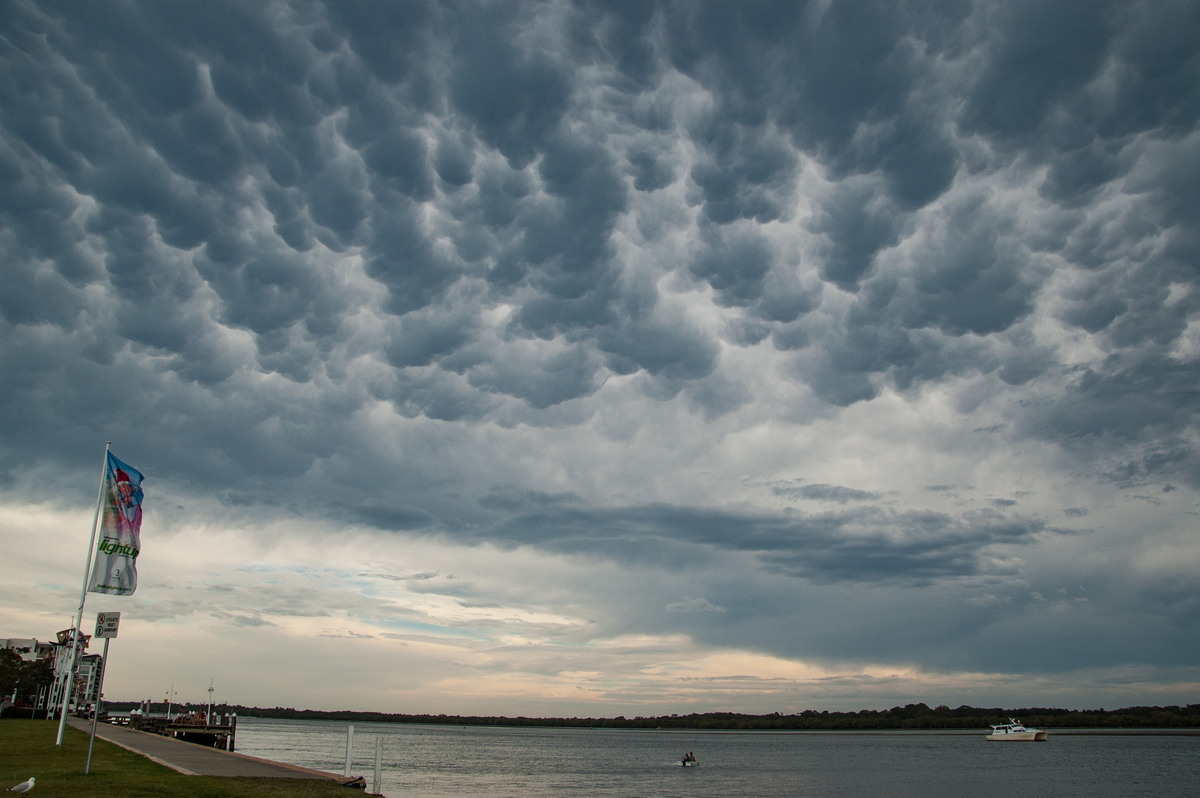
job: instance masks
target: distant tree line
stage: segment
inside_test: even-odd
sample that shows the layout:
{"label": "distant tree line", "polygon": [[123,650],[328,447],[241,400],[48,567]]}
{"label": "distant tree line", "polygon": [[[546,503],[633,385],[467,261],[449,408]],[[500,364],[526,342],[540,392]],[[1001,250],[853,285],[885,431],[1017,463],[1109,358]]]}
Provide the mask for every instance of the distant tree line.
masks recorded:
{"label": "distant tree line", "polygon": [[[267,708],[222,704],[214,711],[263,718],[457,725],[644,729],[861,731],[874,730],[937,730],[980,729],[1015,717],[1030,727],[1051,728],[1114,729],[1120,728],[1163,729],[1200,728],[1200,704],[1156,707],[1131,707],[1115,710],[1075,710],[1035,707],[1012,709],[938,706],[931,708],[922,702],[884,710],[863,710],[855,712],[836,712],[809,710],[793,714],[774,713],[759,715],[725,712],[716,712],[625,718],[550,718],[413,714],[354,711],[325,711],[277,707]],[[106,703],[106,709],[116,712],[138,707],[138,703]],[[176,704],[176,711],[203,711],[203,707]]]}

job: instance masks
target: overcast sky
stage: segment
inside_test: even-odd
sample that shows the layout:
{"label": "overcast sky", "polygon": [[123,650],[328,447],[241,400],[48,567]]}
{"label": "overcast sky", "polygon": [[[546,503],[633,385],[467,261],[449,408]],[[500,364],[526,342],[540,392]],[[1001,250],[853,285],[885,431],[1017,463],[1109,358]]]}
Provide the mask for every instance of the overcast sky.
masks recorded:
{"label": "overcast sky", "polygon": [[51,638],[76,612],[104,447],[146,474],[138,592],[130,598],[88,596],[85,630],[100,610],[123,613],[105,692],[113,699],[206,699],[255,705],[470,714],[597,716],[879,708],[908,703],[1105,708],[1200,701],[1200,6],[1191,0],[882,2],[43,2],[0,2],[0,537],[0,636]]}

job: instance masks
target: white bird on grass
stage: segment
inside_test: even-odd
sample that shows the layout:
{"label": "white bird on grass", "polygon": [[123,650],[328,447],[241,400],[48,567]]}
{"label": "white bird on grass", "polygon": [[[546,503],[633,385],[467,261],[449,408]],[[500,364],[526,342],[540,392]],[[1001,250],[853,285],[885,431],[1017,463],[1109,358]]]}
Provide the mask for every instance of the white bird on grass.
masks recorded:
{"label": "white bird on grass", "polygon": [[9,789],[8,791],[18,793],[28,793],[35,785],[36,779],[31,776],[28,780]]}

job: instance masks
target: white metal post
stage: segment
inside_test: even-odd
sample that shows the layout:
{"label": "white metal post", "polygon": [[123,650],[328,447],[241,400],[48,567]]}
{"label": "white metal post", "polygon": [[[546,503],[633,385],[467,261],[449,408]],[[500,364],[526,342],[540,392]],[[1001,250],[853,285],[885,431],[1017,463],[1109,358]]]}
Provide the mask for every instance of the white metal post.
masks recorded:
{"label": "white metal post", "polygon": [[375,795],[380,795],[381,772],[382,756],[382,735],[377,735],[375,742],[375,751],[374,774],[372,792]]}
{"label": "white metal post", "polygon": [[106,442],[95,511],[84,571],[81,593],[75,624],[75,636],[72,642],[72,650],[67,677],[64,683],[61,712],[56,742],[56,746],[61,746],[65,735],[66,716],[69,706],[70,695],[74,688],[74,676],[78,656],[83,614],[90,576],[93,552],[103,499],[108,469],[108,454],[112,442]]}
{"label": "white metal post", "polygon": [[96,700],[93,706],[93,711],[87,760],[84,774],[88,775],[90,771],[98,718],[102,708],[103,682],[108,660],[108,653],[110,638],[105,637],[102,658],[99,668],[97,692]]}

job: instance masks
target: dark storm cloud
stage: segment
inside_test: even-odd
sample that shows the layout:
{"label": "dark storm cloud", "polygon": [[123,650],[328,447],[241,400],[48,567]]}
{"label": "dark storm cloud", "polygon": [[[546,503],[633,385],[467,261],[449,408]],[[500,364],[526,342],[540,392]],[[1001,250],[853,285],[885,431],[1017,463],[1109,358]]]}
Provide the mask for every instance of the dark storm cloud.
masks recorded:
{"label": "dark storm cloud", "polygon": [[482,138],[518,167],[528,164],[541,149],[545,140],[553,134],[568,109],[571,87],[569,75],[549,57],[540,52],[521,52],[512,42],[522,23],[516,16],[517,6],[481,5],[476,10],[480,12],[462,17],[455,44],[456,58],[450,82],[451,95],[455,104],[477,127]]}
{"label": "dark storm cloud", "polygon": [[1027,254],[1005,239],[1006,230],[992,221],[983,222],[985,197],[969,197],[947,208],[945,224],[956,233],[954,238],[937,242],[912,254],[915,271],[910,289],[912,306],[904,309],[906,327],[937,327],[953,337],[970,333],[981,335],[1007,330],[1032,310],[1036,286]]}
{"label": "dark storm cloud", "polygon": [[393,507],[365,504],[359,504],[341,508],[352,518],[360,522],[376,528],[394,531],[428,528],[434,521],[427,512],[418,509],[405,507]]}
{"label": "dark storm cloud", "polygon": [[[1158,506],[1200,485],[1196,374],[1200,241],[1200,8],[1187,0],[1075,2],[470,2],[6,2],[0,8],[0,370],[0,470],[44,492],[90,468],[93,439],[136,440],[143,453],[120,450],[174,489],[234,512],[261,510],[382,531],[657,569],[663,574],[751,574],[783,595],[845,583],[898,596],[916,618],[954,585],[1027,580],[1048,597],[1062,586],[1030,564],[1068,539],[1036,515],[1086,519],[1093,533],[1126,523],[1081,492],[1017,515],[1035,502],[1006,484],[973,487],[941,458],[997,462],[998,483],[1029,457],[1073,485],[1116,484]],[[813,634],[829,651],[858,656],[891,635],[893,652],[971,635],[973,615],[944,611],[945,629],[916,629],[864,600],[856,610],[871,632],[847,637],[842,617]],[[752,613],[727,575],[654,600],[655,617],[707,622],[735,644]],[[998,588],[970,605],[994,620],[997,639],[1054,638],[1035,601]],[[793,433],[818,465],[836,458],[820,440],[855,441],[846,466],[803,486],[781,475]],[[726,492],[699,510],[680,497],[706,467]],[[1122,587],[1137,608],[1186,605],[1185,579],[1151,598]],[[767,473],[763,495],[738,492],[737,471]],[[928,493],[914,500],[895,488],[911,468]],[[762,619],[755,645],[795,653],[798,642],[775,642]],[[1080,652],[1101,645],[1076,629]],[[1095,600],[1120,614],[1122,598]]]}
{"label": "dark storm cloud", "polygon": [[985,66],[968,98],[965,120],[969,126],[985,130],[1003,141],[1018,141],[1022,147],[1045,121],[1060,101],[1072,110],[1085,87],[1103,65],[1112,36],[1113,12],[1119,7],[1115,4],[1094,4],[1076,1],[1055,3],[1021,2],[996,6],[1001,18],[997,27],[986,43],[988,54]]}
{"label": "dark storm cloud", "polygon": [[[612,245],[617,217],[628,209],[623,163],[634,168],[634,190],[658,190],[686,178],[699,194],[704,243],[687,268],[714,288],[719,303],[783,324],[812,309],[814,300],[785,279],[794,266],[752,229],[725,230],[733,222],[787,220],[794,211],[800,149],[836,181],[807,226],[823,240],[817,273],[846,291],[897,292],[896,321],[906,328],[936,326],[951,335],[1005,331],[1028,313],[1037,282],[1018,268],[1026,255],[1009,242],[1010,222],[992,217],[980,196],[953,202],[943,235],[925,240],[910,280],[879,273],[878,255],[907,236],[912,214],[946,192],[957,167],[943,92],[964,90],[936,68],[934,58],[980,60],[960,122],[1008,147],[1020,134],[1037,136],[1033,157],[1054,162],[1042,191],[1068,205],[1131,172],[1126,129],[1083,145],[1045,131],[1082,128],[1090,111],[1110,112],[1074,99],[1063,119],[1051,114],[1064,97],[1100,98],[1094,83],[1107,67],[1126,66],[1117,79],[1162,94],[1157,106],[1142,101],[1139,131],[1167,125],[1182,132],[1193,118],[1165,100],[1186,83],[1149,76],[1181,67],[1187,55],[1177,47],[1150,54],[1145,43],[1168,24],[1156,18],[1125,29],[1116,5],[1074,27],[1077,8],[1024,3],[1008,8],[996,29],[979,29],[963,10],[847,4],[667,4],[613,9],[581,5],[566,16],[581,61],[569,61],[569,50],[528,46],[526,8],[489,6],[461,16],[424,3],[277,7],[280,14],[230,7],[227,26],[182,4],[121,5],[102,15],[84,4],[48,13],[17,3],[9,27],[19,50],[10,80],[43,86],[37,106],[14,84],[5,118],[14,142],[35,152],[69,184],[103,204],[109,276],[116,286],[162,300],[152,239],[190,250],[203,243],[196,272],[221,300],[221,322],[254,332],[264,366],[305,380],[314,366],[300,339],[279,331],[302,323],[313,335],[329,335],[347,308],[329,300],[328,280],[296,257],[318,241],[338,252],[361,246],[368,274],[388,289],[387,310],[401,316],[440,301],[455,282],[485,266],[494,285],[521,289],[515,327],[538,337],[583,336],[614,357],[597,368],[699,378],[710,373],[707,341],[685,347],[638,324],[619,324],[631,299],[617,283]],[[577,67],[611,57],[613,87],[651,91],[670,65],[697,81],[716,103],[684,130],[672,129],[672,116],[645,117],[636,94],[616,106],[648,134],[683,133],[700,155],[684,173],[666,152],[637,145],[616,159],[603,129],[568,122],[593,90]],[[839,405],[871,398],[877,357],[845,357],[845,337],[816,358],[829,364],[813,376],[818,394]],[[480,188],[455,210],[455,254],[443,252],[422,213],[434,196],[434,177],[450,189]],[[1061,318],[1094,332],[1134,311],[1121,297],[1079,293]],[[592,392],[603,373],[554,391],[512,392],[498,377],[476,377],[480,389],[523,396],[539,407]],[[241,233],[236,201],[259,200],[270,209],[281,247]],[[1183,179],[1157,188],[1153,199],[1166,221],[1186,224]],[[394,365],[429,362],[469,343],[465,334],[452,346],[440,335],[427,352],[388,357]],[[77,257],[65,257],[60,235],[37,243],[72,275],[95,273]],[[181,336],[134,323],[127,331],[155,346]],[[115,47],[113,59],[99,58],[100,42],[118,45],[132,37],[152,41],[150,48]],[[481,169],[478,152],[495,147],[507,164]],[[1159,12],[1178,27],[1192,22],[1176,3]],[[328,120],[340,115],[346,149],[337,147]],[[46,98],[57,106],[59,125],[44,125]],[[433,131],[428,113],[442,107],[452,114]],[[445,80],[433,66],[452,52],[452,70]],[[434,29],[452,32],[453,50],[442,50]],[[1041,68],[1062,63],[1051,81],[1034,80]],[[193,286],[175,288],[174,302],[193,299]],[[56,30],[48,41],[31,35],[38,25]],[[903,358],[904,334],[894,330],[895,356]],[[656,24],[664,37],[658,52],[648,31]],[[937,369],[901,379],[936,380]],[[1093,245],[1089,265],[1105,256]],[[666,344],[651,354],[646,341]]]}
{"label": "dark storm cloud", "polygon": [[[959,9],[846,4],[669,4],[612,9],[584,5],[569,14],[581,62],[561,48],[533,48],[518,34],[530,20],[519,5],[456,16],[430,4],[274,6],[279,13],[229,6],[221,24],[183,4],[120,4],[102,13],[85,3],[47,10],[15,2],[6,27],[11,57],[4,116],[8,136],[9,214],[21,210],[16,239],[76,284],[100,278],[87,236],[100,237],[106,279],[132,301],[164,309],[156,320],[127,306],[119,334],[185,358],[187,372],[210,382],[230,373],[217,352],[188,342],[188,314],[168,310],[196,300],[201,285],[219,298],[218,322],[252,332],[261,367],[302,381],[312,377],[318,356],[308,339],[334,334],[346,312],[323,269],[298,257],[317,241],[340,253],[359,246],[369,275],[388,289],[387,310],[402,317],[441,301],[462,277],[480,273],[519,305],[511,323],[519,333],[587,341],[607,355],[599,360],[580,348],[542,362],[543,385],[526,389],[496,366],[470,376],[478,390],[520,397],[539,408],[591,393],[606,375],[643,370],[669,380],[704,378],[713,368],[712,344],[696,329],[679,334],[644,312],[645,301],[618,284],[612,244],[618,216],[629,208],[622,164],[634,168],[634,190],[658,190],[686,178],[699,194],[702,245],[687,267],[726,308],[746,308],[765,321],[791,323],[815,304],[785,277],[794,267],[757,232],[731,223],[787,220],[794,211],[799,148],[835,181],[807,225],[822,241],[817,273],[840,288],[863,293],[860,319],[875,317],[893,329],[857,322],[821,343],[809,377],[817,393],[838,406],[871,398],[888,369],[902,387],[958,370],[948,359],[917,358],[906,329],[936,327],[951,336],[1004,332],[1028,314],[1038,283],[1021,268],[1029,253],[1012,245],[1011,221],[990,213],[985,194],[956,199],[946,208],[944,232],[923,239],[908,277],[879,272],[878,255],[907,236],[913,213],[945,192],[959,159],[947,139],[951,118],[938,93],[965,90],[935,69],[934,58],[979,60],[984,66],[967,86],[960,124],[1007,147],[1033,136],[1032,159],[1053,162],[1042,193],[1071,207],[1134,170],[1129,133],[1156,128],[1175,137],[1195,121],[1195,91],[1174,73],[1188,68],[1180,45],[1154,51],[1146,43],[1195,23],[1180,3],[1131,19],[1118,5],[1085,15],[1066,4],[1015,4],[985,31]],[[569,122],[592,90],[577,67],[613,53],[612,78],[650,92],[672,66],[697,81],[715,103],[682,131],[670,114],[646,117],[636,94],[617,106],[647,134],[684,134],[699,151],[686,172],[660,147],[614,151],[603,129]],[[1060,318],[1091,332],[1114,328],[1131,343],[1166,331],[1133,327],[1156,306],[1099,289],[1075,293]],[[474,334],[469,320],[393,341],[386,359],[396,369],[429,364],[467,347]],[[1146,237],[1165,224],[1191,224],[1183,209],[1195,183],[1152,168],[1151,207],[1138,221]],[[453,191],[478,188],[454,209],[454,253],[444,252],[425,216],[436,177]],[[67,317],[72,299],[63,302],[5,302],[12,321]],[[259,201],[271,211],[276,241],[248,232],[237,207]],[[464,406],[424,378],[405,406],[425,401],[434,417],[447,417],[446,404]],[[63,231],[74,210],[65,186],[100,203],[94,222]],[[11,281],[40,298],[49,277],[19,257]],[[1138,125],[1118,128],[1112,106],[1137,95]],[[1113,247],[1100,239],[1072,259],[1100,268]],[[1105,227],[1090,223],[1071,236],[1063,254],[1081,251],[1085,234]],[[1117,99],[1095,88],[1105,70],[1116,70]],[[1098,112],[1101,139],[1072,140]],[[1172,232],[1177,259],[1196,236]],[[484,167],[478,154],[490,146],[506,159]],[[1171,315],[1179,336],[1190,305],[1184,302]],[[431,131],[429,112],[444,108],[451,114]],[[434,29],[451,31],[452,49],[442,50]],[[446,80],[433,65],[454,52]],[[658,52],[648,31],[656,24],[664,38]]]}
{"label": "dark storm cloud", "polygon": [[742,127],[731,129],[722,121],[714,120],[711,124],[717,131],[696,130],[697,143],[706,147],[708,157],[691,169],[689,177],[702,193],[704,215],[716,224],[728,224],[739,219],[749,219],[762,223],[777,220],[787,215],[797,168],[795,152],[785,142],[759,134],[751,135]]}
{"label": "dark storm cloud", "polygon": [[852,501],[860,501],[877,500],[881,497],[878,492],[860,490],[842,486],[823,484],[813,484],[800,486],[778,486],[773,488],[773,492],[781,496],[797,499],[828,500],[843,504]]}
{"label": "dark storm cloud", "polygon": [[1165,477],[1183,479],[1193,485],[1200,485],[1200,458],[1194,448],[1178,438],[1174,431],[1196,426],[1200,392],[1192,367],[1167,358],[1153,357],[1131,359],[1113,355],[1099,370],[1088,369],[1071,383],[1068,393],[1048,406],[1037,408],[1026,419],[1032,435],[1057,439],[1064,447],[1087,455],[1112,450],[1104,456],[1110,478],[1123,485],[1135,485]]}
{"label": "dark storm cloud", "polygon": [[771,271],[772,255],[766,241],[754,234],[742,234],[732,233],[724,237],[721,231],[713,231],[707,237],[714,239],[692,265],[691,270],[696,277],[706,280],[714,289],[720,302],[726,305],[746,305],[754,303],[762,296],[764,278]]}
{"label": "dark storm cloud", "polygon": [[[896,512],[876,507],[822,514],[757,515],[669,506],[630,507],[614,510],[569,506],[550,506],[539,500],[537,510],[520,511],[518,502],[506,501],[503,506],[518,513],[487,533],[494,540],[628,562],[652,563],[669,568],[706,560],[714,550],[748,552],[758,559],[766,570],[818,582],[857,582],[913,585],[982,574],[988,547],[1031,544],[1046,529],[1043,521],[1007,514],[999,510],[974,511],[958,515],[925,511]],[[805,498],[831,498],[844,503],[847,490],[815,484]],[[871,495],[857,490],[850,498],[865,499]],[[488,506],[500,506],[495,495]]]}
{"label": "dark storm cloud", "polygon": [[825,250],[821,275],[824,279],[844,289],[853,290],[872,270],[876,253],[899,242],[902,219],[871,180],[861,179],[839,182],[832,198],[821,206],[811,225],[813,232],[825,235],[830,242]]}

